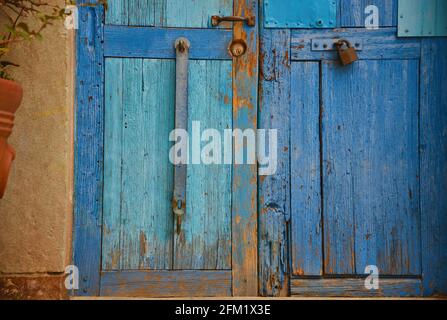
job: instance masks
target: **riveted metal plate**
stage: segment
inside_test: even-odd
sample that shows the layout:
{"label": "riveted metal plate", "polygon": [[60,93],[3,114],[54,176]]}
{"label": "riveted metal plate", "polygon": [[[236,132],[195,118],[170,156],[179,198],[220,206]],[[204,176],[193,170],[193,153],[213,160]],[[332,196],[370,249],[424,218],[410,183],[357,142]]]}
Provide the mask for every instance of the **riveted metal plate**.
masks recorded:
{"label": "riveted metal plate", "polygon": [[[335,43],[336,43],[341,39],[339,38],[331,38],[329,39],[312,39],[311,42],[311,50],[314,51],[333,51],[338,49],[335,47]],[[363,49],[363,40],[359,39],[345,39],[349,41],[356,50],[357,51],[362,51]]]}
{"label": "riveted metal plate", "polygon": [[406,0],[399,0],[398,17],[398,37],[424,37],[447,36],[447,0],[414,0],[410,1]]}
{"label": "riveted metal plate", "polygon": [[264,7],[265,17],[264,26],[267,28],[334,28],[336,25],[336,18],[337,4],[336,0],[264,0]]}

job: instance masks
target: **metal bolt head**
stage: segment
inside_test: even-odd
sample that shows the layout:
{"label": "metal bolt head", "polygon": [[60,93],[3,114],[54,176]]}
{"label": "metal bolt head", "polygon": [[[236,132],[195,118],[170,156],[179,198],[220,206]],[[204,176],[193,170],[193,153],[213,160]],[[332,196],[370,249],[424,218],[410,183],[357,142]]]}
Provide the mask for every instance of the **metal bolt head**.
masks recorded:
{"label": "metal bolt head", "polygon": [[229,48],[230,54],[234,57],[239,57],[245,54],[246,50],[247,50],[247,46],[244,40],[240,39],[237,39],[232,41]]}

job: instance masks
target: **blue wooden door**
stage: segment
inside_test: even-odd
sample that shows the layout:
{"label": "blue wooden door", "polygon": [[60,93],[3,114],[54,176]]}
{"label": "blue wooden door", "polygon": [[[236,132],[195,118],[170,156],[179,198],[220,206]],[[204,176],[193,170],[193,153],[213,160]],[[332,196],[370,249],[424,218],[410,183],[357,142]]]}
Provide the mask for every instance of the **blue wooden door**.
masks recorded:
{"label": "blue wooden door", "polygon": [[[174,167],[169,158],[171,146],[170,133],[175,127],[176,66],[174,42],[182,36],[191,43],[188,73],[188,131],[192,139],[194,122],[200,125],[199,140],[204,129],[215,129],[224,137],[223,130],[256,128],[257,82],[257,28],[241,23],[222,23],[218,28],[211,25],[211,16],[257,16],[257,2],[236,0],[188,1],[180,0],[158,1],[110,0],[106,12],[101,6],[81,7],[81,19],[78,58],[78,150],[95,150],[85,158],[77,151],[77,209],[75,239],[75,262],[80,268],[80,275],[84,280],[81,295],[150,296],[151,297],[257,295],[256,205],[245,201],[246,197],[256,198],[256,165],[244,165],[191,163],[187,169],[186,195],[186,213],[181,222],[175,219],[172,206]],[[245,40],[248,50],[242,57],[234,58],[229,54],[228,47],[233,38]],[[93,79],[88,72],[96,72]]]}
{"label": "blue wooden door", "polygon": [[[446,273],[441,265],[446,261],[446,251],[439,246],[447,243],[446,200],[439,197],[446,191],[446,161],[445,142],[440,137],[445,134],[445,90],[441,90],[435,79],[446,72],[446,40],[441,38],[399,38],[397,30],[397,1],[329,1],[336,4],[337,13],[333,21],[339,28],[333,29],[328,26],[293,29],[291,21],[281,22],[281,16],[271,8],[277,1],[264,1],[265,23],[261,32],[262,54],[260,126],[280,129],[278,169],[277,175],[260,180],[260,259],[261,293],[268,295],[329,296],[412,296],[441,294],[447,291]],[[334,39],[347,39],[357,48],[359,61],[347,66],[341,66],[337,53],[326,45]],[[364,28],[365,9],[368,4],[377,5],[380,11],[380,27],[377,31]],[[379,273],[379,289],[365,287],[365,279],[373,269]],[[287,20],[296,11],[282,10]],[[288,1],[291,9],[297,2]]]}

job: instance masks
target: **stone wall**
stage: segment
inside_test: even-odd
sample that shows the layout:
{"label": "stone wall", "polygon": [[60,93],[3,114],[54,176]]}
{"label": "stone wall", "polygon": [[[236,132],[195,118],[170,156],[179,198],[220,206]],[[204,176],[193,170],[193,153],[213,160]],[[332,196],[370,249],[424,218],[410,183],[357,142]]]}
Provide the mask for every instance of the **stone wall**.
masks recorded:
{"label": "stone wall", "polygon": [[[20,44],[9,55],[8,59],[21,65],[12,72],[15,80],[22,84],[24,91],[24,100],[16,115],[14,131],[9,140],[17,153],[10,176],[7,190],[4,197],[0,202],[0,296],[15,297],[58,297],[60,293],[55,293],[66,265],[70,262],[71,248],[73,148],[73,127],[74,31],[64,29],[63,21],[44,31],[44,40]],[[22,292],[31,286],[34,291]],[[52,0],[62,5],[64,1]]]}

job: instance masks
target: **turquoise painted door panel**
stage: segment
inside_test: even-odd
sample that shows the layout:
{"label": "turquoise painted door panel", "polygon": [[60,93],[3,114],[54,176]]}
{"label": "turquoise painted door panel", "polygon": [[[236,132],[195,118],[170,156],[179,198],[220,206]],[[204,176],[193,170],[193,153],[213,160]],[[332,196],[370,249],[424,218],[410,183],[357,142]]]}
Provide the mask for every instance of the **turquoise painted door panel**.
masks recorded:
{"label": "turquoise painted door panel", "polygon": [[[174,169],[169,159],[169,151],[173,144],[169,139],[169,134],[174,128],[175,104],[175,59],[152,59],[145,54],[149,58],[107,58],[105,62],[105,110],[104,199],[102,257],[102,270],[107,271],[146,270],[231,270],[232,165],[213,165],[193,164],[188,166],[187,187],[187,212],[178,231],[171,205]],[[233,114],[232,107],[232,63],[229,57],[210,58],[203,57],[208,60],[191,60],[189,70],[189,133],[195,120],[200,122],[201,130],[216,129],[223,135],[223,129],[232,129]],[[194,28],[208,28],[211,15],[218,14],[231,15],[233,11],[233,1],[226,0],[204,1],[199,4],[195,1],[148,1],[122,0],[110,2],[106,17],[106,25]],[[169,29],[158,29],[160,33],[169,33]],[[151,48],[157,56],[158,46]],[[126,49],[124,40],[119,49]],[[125,31],[132,35],[132,27]],[[179,34],[180,29],[170,29]],[[193,48],[195,54],[199,49]]]}
{"label": "turquoise painted door panel", "polygon": [[154,269],[169,269],[172,265],[172,255],[173,231],[171,203],[173,175],[172,166],[169,162],[168,154],[170,147],[169,134],[174,124],[174,110],[175,62],[170,60],[114,59],[107,59],[105,67],[105,153],[104,198],[103,270],[137,269],[143,268]]}
{"label": "turquoise painted door panel", "polygon": [[[155,59],[106,59],[105,157],[103,263],[103,270],[172,269],[231,269],[231,190],[232,178],[230,165],[192,165],[188,167],[187,190],[187,214],[181,226],[181,233],[174,232],[174,220],[171,205],[173,174],[173,168],[169,160],[169,151],[172,145],[169,141],[169,134],[174,128],[175,61]],[[201,129],[215,128],[223,135],[223,129],[232,129],[232,83],[231,79],[232,61],[216,61],[194,60],[190,66],[189,113],[190,133],[192,121],[200,121]]]}
{"label": "turquoise painted door panel", "polygon": [[399,17],[398,22],[398,35],[401,37],[418,37],[447,36],[447,0],[399,0],[399,9],[398,13]]}
{"label": "turquoise painted door panel", "polygon": [[322,61],[322,136],[324,236],[324,269],[327,274],[364,274],[367,265],[377,265],[381,275],[421,275],[419,188],[419,120],[418,116],[419,104],[418,60],[362,60],[346,68],[329,61]]}

